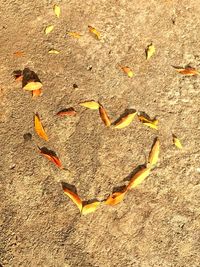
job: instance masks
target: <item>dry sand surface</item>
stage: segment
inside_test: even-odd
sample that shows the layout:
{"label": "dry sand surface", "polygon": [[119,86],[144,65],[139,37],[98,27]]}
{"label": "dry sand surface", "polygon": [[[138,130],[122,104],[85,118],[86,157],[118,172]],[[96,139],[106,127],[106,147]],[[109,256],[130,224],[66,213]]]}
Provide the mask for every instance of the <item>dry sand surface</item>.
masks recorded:
{"label": "dry sand surface", "polygon": [[[200,267],[200,119],[199,76],[185,76],[177,73],[173,66],[200,68],[200,0],[139,0],[96,0],[86,1],[70,0],[57,2],[61,8],[61,15],[58,19],[53,12],[54,1],[24,0],[0,0],[0,53],[1,67],[0,71],[1,121],[0,240],[0,262],[3,267],[143,267]],[[126,177],[138,166],[145,162],[154,139],[157,135],[160,139],[161,151],[158,164],[149,177],[134,190],[128,192],[123,202],[113,207],[101,205],[96,212],[81,217],[77,208],[69,198],[63,194],[61,182],[65,182],[76,186],[77,191],[83,199],[103,199],[109,195],[115,187],[125,184]],[[105,127],[99,117],[98,112],[81,107],[77,103],[90,99],[94,99],[101,102],[106,108],[111,118],[116,119],[128,108],[144,111],[152,117],[157,116],[159,123],[159,131],[148,128],[135,119],[131,125],[121,130]],[[22,90],[21,82],[15,82],[12,71],[25,68],[29,68],[37,73],[43,84],[43,96],[33,99],[30,92]],[[38,146],[46,146],[56,152],[67,170],[61,170],[38,153]],[[37,111],[50,138],[48,143],[39,138],[33,128],[33,113]],[[77,116],[61,118],[54,115],[60,110],[71,106],[77,110]],[[156,54],[149,60],[145,60],[145,48],[152,42],[156,46]],[[129,79],[116,64],[130,66],[136,75]],[[88,24],[93,26],[101,32],[101,39],[97,40],[88,33]],[[184,147],[180,150],[173,145],[171,136],[172,132],[180,138]],[[66,31],[77,31],[84,35],[79,40],[65,35]],[[53,24],[56,28],[48,35],[44,35],[44,27]],[[59,54],[47,54],[51,48],[59,50]],[[17,51],[23,51],[25,55],[18,57],[12,54]],[[32,135],[31,141],[23,136],[28,133]]]}

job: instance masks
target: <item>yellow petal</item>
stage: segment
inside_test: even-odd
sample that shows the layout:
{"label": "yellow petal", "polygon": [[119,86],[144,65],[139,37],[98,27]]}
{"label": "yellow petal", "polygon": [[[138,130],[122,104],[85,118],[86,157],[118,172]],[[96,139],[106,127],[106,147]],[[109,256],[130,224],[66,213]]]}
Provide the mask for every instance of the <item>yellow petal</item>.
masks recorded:
{"label": "yellow petal", "polygon": [[173,142],[176,147],[180,149],[184,148],[183,147],[180,140],[173,134]]}
{"label": "yellow petal", "polygon": [[47,52],[50,54],[59,54],[60,52],[59,51],[55,49],[52,49]]}
{"label": "yellow petal", "polygon": [[119,122],[116,123],[114,127],[118,129],[119,129],[123,128],[127,126],[132,122],[134,118],[137,113],[138,112],[133,112],[135,113],[130,113],[127,115],[121,118]]}
{"label": "yellow petal", "polygon": [[119,66],[125,74],[128,74],[126,75],[131,78],[135,75],[134,74],[130,67],[126,66],[123,66],[119,65]]}
{"label": "yellow petal", "polygon": [[149,157],[148,161],[152,167],[153,166],[156,165],[156,164],[158,160],[160,149],[160,142],[158,138],[157,138],[153,145],[153,146],[149,155]]}
{"label": "yellow petal", "polygon": [[100,203],[101,202],[97,201],[89,204],[84,205],[81,212],[84,216],[85,215],[93,212],[96,211],[96,210],[100,204]]}
{"label": "yellow petal", "polygon": [[71,36],[71,37],[79,39],[82,35],[76,32],[67,32],[67,35]]}
{"label": "yellow petal", "polygon": [[143,124],[151,128],[158,130],[158,126],[151,122],[150,123],[144,122]]}
{"label": "yellow petal", "polygon": [[49,34],[54,28],[54,26],[52,25],[50,25],[46,27],[45,30],[45,34]]}
{"label": "yellow petal", "polygon": [[98,39],[100,39],[100,32],[97,31],[94,27],[90,26],[88,26],[89,32],[93,34],[94,34],[94,36]]}
{"label": "yellow petal", "polygon": [[142,183],[145,178],[149,176],[150,172],[150,168],[144,167],[144,168],[140,170],[135,174],[134,174],[129,183],[127,187],[128,190],[132,189],[139,185],[141,183]]}
{"label": "yellow petal", "polygon": [[54,9],[55,16],[56,15],[59,19],[61,11],[59,6],[55,4],[53,9]]}
{"label": "yellow petal", "polygon": [[75,203],[81,213],[82,209],[82,201],[79,197],[78,195],[66,188],[63,189],[65,194],[66,195]]}
{"label": "yellow petal", "polygon": [[121,202],[123,199],[127,191],[127,190],[120,192],[116,192],[109,196],[105,202],[105,204],[113,206]]}
{"label": "yellow petal", "polygon": [[42,83],[38,82],[30,82],[26,84],[23,88],[25,90],[30,91],[37,90],[42,88]]}
{"label": "yellow petal", "polygon": [[146,58],[147,60],[151,58],[154,54],[156,50],[155,51],[155,46],[152,44],[151,44],[147,47],[146,52]]}
{"label": "yellow petal", "polygon": [[104,106],[100,106],[99,109],[99,113],[102,120],[106,126],[110,126],[111,124],[110,118],[109,117],[106,111],[103,107]]}
{"label": "yellow petal", "polygon": [[98,102],[92,101],[88,101],[80,103],[81,106],[91,109],[98,110],[100,106]]}
{"label": "yellow petal", "polygon": [[48,137],[45,131],[44,130],[43,126],[41,122],[38,114],[35,114],[34,118],[34,122],[35,130],[40,137],[45,140],[48,141]]}

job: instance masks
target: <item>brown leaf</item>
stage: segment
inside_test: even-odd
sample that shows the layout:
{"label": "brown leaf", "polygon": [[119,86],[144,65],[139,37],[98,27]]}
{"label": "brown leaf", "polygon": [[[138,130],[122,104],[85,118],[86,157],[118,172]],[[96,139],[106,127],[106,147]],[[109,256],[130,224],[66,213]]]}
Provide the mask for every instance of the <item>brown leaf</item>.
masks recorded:
{"label": "brown leaf", "polygon": [[44,129],[41,122],[38,114],[35,114],[34,118],[34,122],[35,130],[40,137],[46,141],[48,141],[48,137],[45,131],[44,130]]}
{"label": "brown leaf", "polygon": [[42,148],[38,148],[40,149],[40,153],[44,156],[50,161],[54,163],[57,167],[62,168],[63,168],[62,164],[60,160],[55,153],[55,152],[52,151],[47,149],[48,148],[44,147]]}
{"label": "brown leaf", "polygon": [[95,201],[95,202],[88,204],[84,205],[82,208],[81,214],[82,213],[84,215],[91,213],[95,211],[96,211],[96,210],[100,204],[100,203],[99,201]]}
{"label": "brown leaf", "polygon": [[134,188],[142,182],[145,178],[149,176],[150,172],[150,168],[145,167],[143,168],[136,173],[134,174],[129,183],[127,187],[127,190],[133,189]]}
{"label": "brown leaf", "polygon": [[77,194],[73,192],[66,188],[62,189],[64,190],[64,194],[68,196],[74,203],[78,208],[81,213],[82,209],[82,201]]}
{"label": "brown leaf", "polygon": [[64,109],[58,112],[56,115],[63,117],[64,116],[76,116],[76,112],[73,107],[69,107],[71,108]]}
{"label": "brown leaf", "polygon": [[128,190],[125,190],[121,192],[116,192],[109,196],[105,202],[105,204],[113,206],[121,202],[123,199],[127,191]]}
{"label": "brown leaf", "polygon": [[151,152],[150,152],[148,161],[152,167],[153,166],[156,165],[156,164],[158,160],[160,149],[160,142],[158,138],[156,138],[156,139],[151,150]]}
{"label": "brown leaf", "polygon": [[100,105],[99,108],[99,113],[102,120],[106,126],[110,126],[111,124],[110,118],[109,117],[106,111],[102,105]]}
{"label": "brown leaf", "polygon": [[127,126],[132,122],[134,118],[137,113],[138,112],[134,112],[130,113],[121,118],[114,126],[115,128],[119,129],[123,128]]}
{"label": "brown leaf", "polygon": [[188,76],[190,76],[199,75],[199,71],[197,69],[190,67],[182,68],[174,67],[176,71],[183,75]]}

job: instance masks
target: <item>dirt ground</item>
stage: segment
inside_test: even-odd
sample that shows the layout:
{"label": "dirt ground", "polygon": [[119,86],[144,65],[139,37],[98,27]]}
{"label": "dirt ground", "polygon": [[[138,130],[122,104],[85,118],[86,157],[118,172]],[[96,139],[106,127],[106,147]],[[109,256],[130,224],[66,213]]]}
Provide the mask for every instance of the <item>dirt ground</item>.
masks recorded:
{"label": "dirt ground", "polygon": [[[198,267],[200,263],[200,126],[199,76],[187,77],[177,73],[172,66],[191,66],[200,69],[200,0],[149,0],[131,1],[125,0],[57,1],[61,8],[61,16],[58,20],[52,10],[53,1],[1,0],[0,19],[1,67],[0,71],[1,117],[1,171],[0,262],[3,267],[33,267],[37,266],[46,267],[152,267]],[[80,196],[87,200],[94,198],[103,199],[111,193],[114,187],[123,185],[126,177],[139,165],[145,162],[155,136],[159,136],[161,143],[161,151],[158,165],[141,185],[127,194],[124,201],[113,207],[102,206],[95,212],[81,217],[78,209],[63,193],[61,182],[75,185]],[[97,112],[80,107],[78,102],[91,99],[99,100],[106,108],[111,118],[116,119],[128,108],[144,111],[152,117],[157,116],[159,120],[159,132],[144,126],[136,120],[128,127],[121,130],[106,128],[101,121]],[[36,72],[44,85],[43,96],[32,100],[31,94],[22,90],[21,84],[14,80],[12,72],[27,67]],[[45,146],[57,152],[67,171],[59,169],[39,154],[36,145]],[[50,139],[48,144],[36,135],[33,125],[33,113],[38,111]],[[77,117],[61,118],[54,116],[60,109],[74,106],[78,113]],[[155,45],[156,53],[148,62],[145,58],[145,49],[152,41]],[[117,64],[127,65],[133,69],[135,75],[131,80],[118,68]],[[87,25],[95,26],[101,33],[102,38],[98,41],[88,33]],[[184,147],[181,151],[173,146],[171,135],[173,131],[182,141]],[[66,31],[79,31],[84,35],[78,40],[66,36]],[[51,24],[56,26],[49,35],[44,35],[44,28]],[[50,48],[57,49],[61,52],[57,55],[47,54]],[[23,51],[25,56],[17,57],[12,54],[17,51]],[[32,140],[23,139],[25,133],[31,133]]]}

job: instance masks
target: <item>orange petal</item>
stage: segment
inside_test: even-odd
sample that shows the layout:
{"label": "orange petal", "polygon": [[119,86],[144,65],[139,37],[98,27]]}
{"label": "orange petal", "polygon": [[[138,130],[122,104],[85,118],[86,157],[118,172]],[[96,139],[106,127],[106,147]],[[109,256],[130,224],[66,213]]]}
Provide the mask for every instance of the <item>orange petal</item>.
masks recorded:
{"label": "orange petal", "polygon": [[199,71],[197,69],[189,67],[185,68],[176,68],[175,66],[175,70],[181,74],[188,76],[190,76],[199,75]]}
{"label": "orange petal", "polygon": [[71,108],[64,109],[58,112],[56,115],[61,116],[76,116],[76,112],[73,107],[69,107]]}
{"label": "orange petal", "polygon": [[73,192],[66,188],[62,189],[64,190],[64,194],[68,196],[76,205],[81,213],[82,209],[82,201],[77,194]]}
{"label": "orange petal", "polygon": [[105,202],[105,204],[113,206],[121,202],[123,199],[127,191],[127,190],[120,192],[116,192],[109,196]]}
{"label": "orange petal", "polygon": [[42,149],[40,149],[40,153],[44,156],[50,161],[54,163],[57,167],[62,168],[63,168],[62,165],[62,164],[58,157],[55,155],[50,151]]}
{"label": "orange petal", "polygon": [[14,51],[14,56],[19,57],[20,57],[24,56],[24,52],[22,51],[16,51],[15,53]]}
{"label": "orange petal", "polygon": [[124,73],[128,75],[128,77],[132,78],[134,75],[134,74],[130,67],[126,66],[123,66],[119,65],[119,66]]}
{"label": "orange petal", "polygon": [[149,157],[148,161],[152,167],[153,166],[156,165],[156,164],[158,160],[160,149],[160,142],[158,138],[157,138],[153,145],[153,146],[149,155]]}
{"label": "orange petal", "polygon": [[45,131],[44,130],[44,129],[41,122],[38,114],[35,114],[34,118],[34,122],[35,130],[40,137],[45,140],[48,141],[48,137]]}
{"label": "orange petal", "polygon": [[145,178],[149,176],[150,172],[150,168],[144,167],[144,168],[140,170],[135,174],[134,174],[129,183],[127,187],[128,191],[129,190],[134,188],[142,182]]}
{"label": "orange petal", "polygon": [[88,26],[88,29],[90,33],[95,34],[93,35],[97,38],[95,39],[100,39],[100,32],[97,31],[94,27],[90,26]]}
{"label": "orange petal", "polygon": [[33,90],[32,92],[32,96],[35,97],[41,96],[42,94],[42,89],[36,89],[38,90]]}
{"label": "orange petal", "polygon": [[106,111],[103,106],[100,105],[99,109],[99,113],[102,120],[106,126],[110,126],[111,124],[110,118],[109,117]]}
{"label": "orange petal", "polygon": [[100,204],[100,203],[101,202],[97,201],[89,204],[84,205],[81,212],[84,216],[85,215],[93,212],[96,211],[96,210]]}

